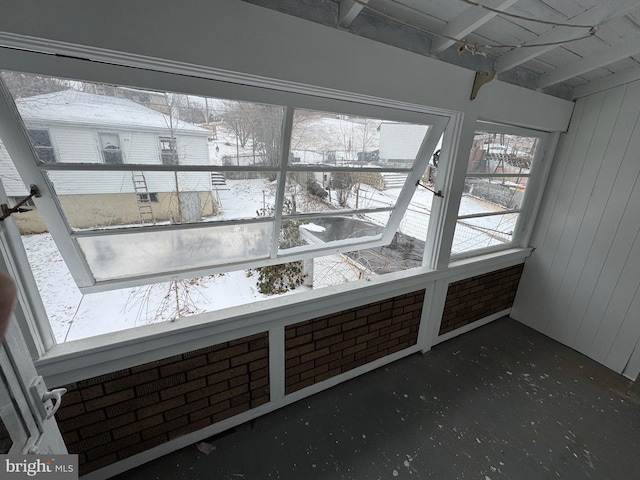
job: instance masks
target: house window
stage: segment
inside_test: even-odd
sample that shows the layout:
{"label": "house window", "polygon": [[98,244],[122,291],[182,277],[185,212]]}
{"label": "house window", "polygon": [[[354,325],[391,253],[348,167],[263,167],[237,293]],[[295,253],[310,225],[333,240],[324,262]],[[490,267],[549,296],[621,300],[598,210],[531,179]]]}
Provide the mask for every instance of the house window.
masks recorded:
{"label": "house window", "polygon": [[48,129],[28,129],[27,132],[39,160],[44,163],[56,163],[56,157]]}
{"label": "house window", "polygon": [[123,156],[120,144],[119,134],[110,133],[100,133],[99,136],[100,146],[104,162],[108,164],[123,164]]}
{"label": "house window", "polygon": [[178,165],[177,142],[175,138],[169,137],[159,137],[160,150],[161,154],[161,161],[163,165]]}
{"label": "house window", "polygon": [[138,196],[138,201],[140,202],[147,203],[149,202],[158,203],[158,197],[157,193],[153,192],[148,192],[150,193],[141,193],[137,194]]}
{"label": "house window", "polygon": [[533,172],[536,168],[537,160],[541,153],[541,145],[546,139],[546,134],[507,127],[500,127],[487,124],[475,132],[473,143],[468,159],[463,192],[458,213],[451,255],[470,253],[489,248],[498,248],[517,244],[521,238],[523,213],[527,207],[527,195]]}

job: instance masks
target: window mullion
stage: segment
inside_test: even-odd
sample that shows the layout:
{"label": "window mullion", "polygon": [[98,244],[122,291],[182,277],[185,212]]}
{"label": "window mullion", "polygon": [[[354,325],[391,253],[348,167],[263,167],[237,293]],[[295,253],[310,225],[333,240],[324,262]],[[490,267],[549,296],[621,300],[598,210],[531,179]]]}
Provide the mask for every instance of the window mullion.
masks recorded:
{"label": "window mullion", "polygon": [[294,108],[288,105],[285,109],[284,121],[282,129],[281,142],[280,168],[278,176],[275,202],[274,223],[273,237],[270,252],[271,258],[276,258],[278,254],[280,233],[282,222],[286,181],[288,165],[289,153],[293,123]]}
{"label": "window mullion", "polygon": [[[48,180],[45,172],[40,170],[36,152],[32,146],[12,96],[4,81],[0,77],[0,133],[6,149],[12,159],[16,159],[15,166],[26,185],[36,185],[39,189],[41,199],[34,200],[47,227],[53,238],[65,238],[72,230],[62,215],[61,210],[52,186]],[[68,264],[72,264],[77,268],[70,268],[78,285],[82,287],[94,285],[95,280],[76,242],[56,242],[63,257]]]}

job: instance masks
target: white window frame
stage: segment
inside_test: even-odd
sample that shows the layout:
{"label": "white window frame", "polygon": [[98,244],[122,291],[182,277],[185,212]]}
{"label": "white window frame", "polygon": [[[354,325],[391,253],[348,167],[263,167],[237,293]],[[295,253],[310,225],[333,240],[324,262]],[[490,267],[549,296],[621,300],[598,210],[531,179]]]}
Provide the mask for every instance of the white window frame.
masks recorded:
{"label": "white window frame", "polygon": [[[87,293],[217,273],[246,268],[254,268],[314,257],[385,245],[391,242],[418,182],[427,166],[429,159],[449,121],[449,116],[436,114],[423,107],[402,105],[395,108],[377,105],[374,98],[368,104],[339,100],[322,99],[322,108],[318,108],[318,99],[309,96],[271,92],[275,97],[271,103],[285,107],[285,114],[283,127],[280,165],[275,167],[261,166],[247,166],[241,167],[205,165],[142,165],[124,163],[112,164],[46,164],[39,162],[24,132],[24,126],[7,88],[0,89],[3,104],[2,121],[14,142],[5,146],[17,158],[27,159],[16,166],[25,183],[38,185],[42,195],[36,203],[72,274],[81,291]],[[143,226],[121,231],[112,230],[94,231],[73,231],[61,210],[61,206],[47,175],[48,171],[81,170],[97,171],[106,170],[128,171],[141,170],[150,171],[271,171],[278,174],[275,218],[216,222],[216,226],[260,223],[273,220],[274,232],[268,257],[202,267],[133,276],[122,279],[96,280],[78,243],[82,237],[96,237],[106,235],[125,235],[147,232],[160,232],[189,228],[212,228],[212,223]],[[395,121],[424,124],[430,126],[412,168],[384,168],[385,171],[407,173],[407,180],[394,208],[388,209],[391,213],[383,234],[378,237],[363,237],[303,248],[294,248],[283,251],[278,248],[279,231],[282,221],[290,218],[281,213],[287,172],[308,171],[313,169],[295,164],[289,165],[288,156],[294,112],[297,108],[318,110],[333,113],[385,119]],[[195,91],[196,82],[191,78],[173,74],[160,74],[174,83],[173,90],[183,89],[187,93],[202,94]],[[141,82],[131,82],[128,86],[140,88],[155,88],[149,77],[158,75],[150,72],[138,72]],[[381,170],[373,167],[337,167],[321,167],[326,172],[354,171],[363,172]],[[247,88],[239,87],[233,100],[258,101]],[[290,216],[293,220],[327,215],[301,214]],[[362,209],[355,211],[341,211],[336,214],[367,213]],[[82,74],[77,80],[87,80]],[[102,141],[99,137],[99,145],[102,151]],[[216,91],[208,96],[216,96]]]}
{"label": "white window frame", "polygon": [[[450,253],[450,260],[454,262],[469,258],[480,256],[488,253],[504,251],[514,248],[524,248],[528,247],[536,217],[543,195],[544,186],[548,177],[555,148],[559,139],[559,133],[551,133],[522,127],[503,124],[482,120],[476,120],[474,128],[474,134],[479,131],[491,133],[515,135],[538,138],[538,143],[530,171],[525,192],[520,208],[514,211],[506,210],[500,214],[518,213],[519,215],[513,232],[512,241],[501,245],[497,245],[475,249],[455,254]],[[465,178],[472,177],[482,177],[493,176],[489,174],[467,173],[467,162],[459,168],[453,181],[460,185],[461,198]],[[457,210],[459,203],[455,211],[455,219],[454,230],[458,220],[470,216],[459,216]],[[496,174],[495,176],[504,177],[519,176],[515,174]],[[489,216],[481,213],[475,216]],[[466,152],[467,158],[470,152]]]}

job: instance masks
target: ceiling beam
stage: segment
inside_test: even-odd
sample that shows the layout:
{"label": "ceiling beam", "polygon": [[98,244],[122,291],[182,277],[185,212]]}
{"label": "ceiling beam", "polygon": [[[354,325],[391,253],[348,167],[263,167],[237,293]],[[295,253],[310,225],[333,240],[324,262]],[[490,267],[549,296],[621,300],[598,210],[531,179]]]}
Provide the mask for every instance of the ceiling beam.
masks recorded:
{"label": "ceiling beam", "polygon": [[631,39],[627,40],[611,46],[606,49],[590,55],[585,56],[579,60],[546,73],[541,76],[539,82],[539,88],[545,88],[590,71],[609,65],[625,58],[640,54],[640,34]]}
{"label": "ceiling beam", "polygon": [[[480,7],[470,6],[457,17],[447,24],[441,33],[446,36],[461,39],[499,14]],[[434,36],[431,52],[433,54],[439,54],[457,42],[442,37]],[[519,0],[485,0],[484,4],[488,7],[503,11],[511,6]]]}
{"label": "ceiling beam", "polygon": [[632,68],[627,70],[592,81],[584,85],[578,86],[573,88],[572,97],[575,99],[583,97],[638,80],[640,80],[640,69]]}
{"label": "ceiling beam", "polygon": [[[339,13],[339,26],[344,28],[348,28],[365,6],[360,3],[357,3],[352,0],[340,0]],[[369,0],[360,0],[364,3],[368,3]]]}
{"label": "ceiling beam", "polygon": [[[555,48],[560,45],[552,45],[537,47],[525,47],[529,45],[568,41],[587,34],[589,30],[586,28],[554,27],[531,41],[524,43],[522,48],[516,48],[496,58],[493,68],[499,73],[512,69]],[[606,0],[564,22],[573,25],[598,25],[616,17],[623,15],[632,9],[638,7],[638,0]]]}

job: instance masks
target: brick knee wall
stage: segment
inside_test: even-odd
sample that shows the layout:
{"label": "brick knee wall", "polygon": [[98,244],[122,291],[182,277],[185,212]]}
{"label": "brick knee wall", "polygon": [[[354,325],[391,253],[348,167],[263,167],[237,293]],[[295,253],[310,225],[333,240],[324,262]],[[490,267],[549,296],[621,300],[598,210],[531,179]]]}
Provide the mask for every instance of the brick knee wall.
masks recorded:
{"label": "brick knee wall", "polygon": [[425,292],[423,290],[381,301],[312,320],[291,325],[285,328],[285,387],[288,394],[416,344]]}
{"label": "brick knee wall", "polygon": [[269,366],[268,333],[262,333],[168,358],[66,385],[68,391],[56,417],[69,452],[79,454],[80,470],[81,475],[126,458],[185,434],[195,431],[263,404],[269,401]]}
{"label": "brick knee wall", "polygon": [[495,313],[511,308],[513,302],[524,265],[520,264],[515,266],[462,280],[449,284],[439,335],[449,332]]}

